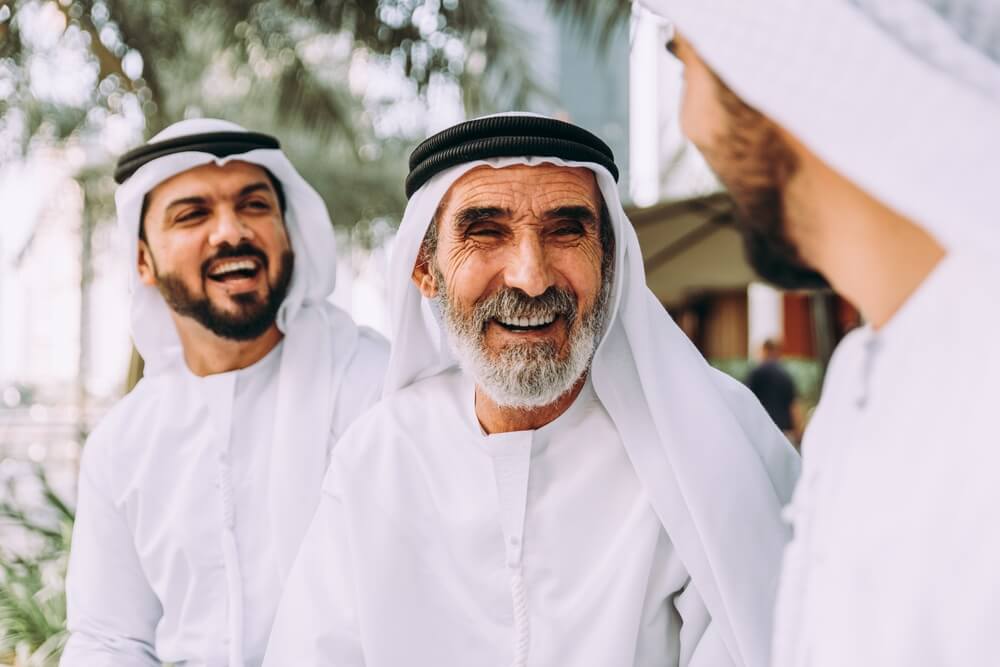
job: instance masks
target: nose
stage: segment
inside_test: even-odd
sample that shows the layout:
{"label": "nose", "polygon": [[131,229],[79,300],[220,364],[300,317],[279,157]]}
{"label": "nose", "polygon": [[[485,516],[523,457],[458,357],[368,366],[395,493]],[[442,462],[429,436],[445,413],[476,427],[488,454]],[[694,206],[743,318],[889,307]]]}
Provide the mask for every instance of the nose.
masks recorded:
{"label": "nose", "polygon": [[520,289],[530,297],[535,297],[540,295],[553,284],[548,258],[544,244],[538,234],[530,233],[522,236],[518,241],[508,259],[504,274],[506,286]]}
{"label": "nose", "polygon": [[238,245],[241,241],[252,238],[253,234],[251,229],[240,217],[232,207],[222,206],[217,210],[216,216],[209,240],[212,245],[216,246],[225,243],[234,246]]}

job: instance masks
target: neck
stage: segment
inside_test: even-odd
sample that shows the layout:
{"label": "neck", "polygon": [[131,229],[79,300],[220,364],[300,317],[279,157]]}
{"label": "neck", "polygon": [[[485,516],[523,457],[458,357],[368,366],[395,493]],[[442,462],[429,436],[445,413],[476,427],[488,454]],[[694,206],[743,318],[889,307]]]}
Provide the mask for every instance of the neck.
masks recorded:
{"label": "neck", "polygon": [[192,320],[172,314],[181,342],[186,364],[193,374],[201,377],[245,368],[252,365],[267,355],[282,340],[283,335],[274,323],[261,337],[247,341],[236,341],[220,337],[211,332]]}
{"label": "neck", "polygon": [[475,395],[475,409],[478,420],[485,431],[491,434],[538,429],[555,420],[569,408],[578,396],[586,381],[586,374],[577,381],[572,389],[551,404],[536,408],[514,408],[498,405],[477,385]]}
{"label": "neck", "polygon": [[884,326],[919,287],[945,254],[944,249],[918,225],[882,204],[807,152],[803,157],[800,171],[789,186],[788,208],[790,220],[802,223],[791,225],[792,238],[799,246],[804,257],[827,278],[835,290],[856,306],[875,330]]}

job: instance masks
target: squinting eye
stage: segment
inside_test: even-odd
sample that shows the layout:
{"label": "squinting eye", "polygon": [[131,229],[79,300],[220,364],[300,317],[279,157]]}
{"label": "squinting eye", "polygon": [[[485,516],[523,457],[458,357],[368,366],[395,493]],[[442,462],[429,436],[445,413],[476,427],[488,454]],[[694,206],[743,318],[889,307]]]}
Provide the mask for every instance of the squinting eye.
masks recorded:
{"label": "squinting eye", "polygon": [[257,200],[247,202],[246,206],[254,208],[260,210],[270,210],[270,205],[263,201]]}
{"label": "squinting eye", "polygon": [[183,214],[177,218],[177,222],[184,222],[193,221],[203,217],[207,215],[207,211],[203,209],[196,209],[189,212]]}
{"label": "squinting eye", "polygon": [[579,235],[583,233],[583,229],[581,227],[573,225],[575,226],[568,226],[562,227],[557,229],[555,233],[562,236],[571,235]]}
{"label": "squinting eye", "polygon": [[498,230],[490,228],[477,228],[468,231],[467,234],[470,237],[476,237],[497,238],[501,236],[501,232]]}

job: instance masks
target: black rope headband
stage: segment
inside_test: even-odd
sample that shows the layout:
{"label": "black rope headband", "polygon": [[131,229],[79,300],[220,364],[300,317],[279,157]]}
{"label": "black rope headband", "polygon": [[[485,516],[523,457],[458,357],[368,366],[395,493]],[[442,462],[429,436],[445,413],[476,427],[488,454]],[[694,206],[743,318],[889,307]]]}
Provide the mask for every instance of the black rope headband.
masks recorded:
{"label": "black rope headband", "polygon": [[410,172],[406,180],[406,194],[408,198],[436,174],[457,165],[485,158],[534,156],[541,157],[556,157],[570,161],[593,162],[606,167],[617,182],[619,174],[610,146],[583,128],[555,119],[531,116],[494,116],[464,122],[432,136],[417,146],[411,154],[409,162]]}
{"label": "black rope headband", "polygon": [[226,131],[195,134],[149,143],[129,151],[119,158],[114,173],[115,183],[122,184],[140,168],[150,162],[168,155],[184,152],[205,152],[220,157],[245,153],[257,149],[280,149],[280,143],[275,137],[253,132]]}

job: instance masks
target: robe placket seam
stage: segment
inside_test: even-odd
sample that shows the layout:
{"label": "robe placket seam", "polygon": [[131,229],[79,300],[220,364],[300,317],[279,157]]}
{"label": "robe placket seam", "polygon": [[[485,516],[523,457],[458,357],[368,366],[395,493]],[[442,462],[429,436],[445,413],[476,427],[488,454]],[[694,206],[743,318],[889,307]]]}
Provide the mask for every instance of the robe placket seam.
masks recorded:
{"label": "robe placket seam", "polygon": [[227,632],[222,642],[227,648],[227,667],[243,667],[243,612],[241,572],[235,532],[235,506],[230,447],[232,435],[232,410],[235,399],[237,377],[234,373],[217,379],[214,387],[209,387],[213,398],[213,409],[216,413],[218,451],[217,456],[217,469],[222,519],[221,544],[224,574],[227,593]]}
{"label": "robe placket seam", "polygon": [[846,403],[847,417],[853,426],[839,442],[843,450],[838,452],[824,452],[824,470],[818,473],[818,493],[808,510],[807,547],[805,557],[821,567],[809,567],[807,571],[802,599],[803,626],[800,633],[800,646],[795,664],[800,665],[812,664],[814,645],[812,638],[817,621],[812,600],[816,595],[817,579],[824,579],[816,570],[821,570],[828,557],[829,545],[816,542],[817,527],[816,522],[830,524],[830,514],[839,504],[839,499],[845,491],[845,474],[857,452],[859,434],[867,432],[866,423],[874,412],[871,405],[873,398],[872,386],[877,374],[877,367],[883,352],[884,340],[873,331],[863,345],[861,358],[855,371],[857,385],[854,391],[854,400]]}
{"label": "robe placket seam", "polygon": [[[505,563],[510,577],[513,623],[513,648],[512,667],[526,667],[528,658],[530,641],[530,618],[523,572],[523,541],[530,467],[532,434],[527,435],[529,442],[526,451],[517,450],[494,458],[493,463],[501,514],[501,523],[504,535]],[[517,447],[516,443],[511,443],[511,447]]]}

